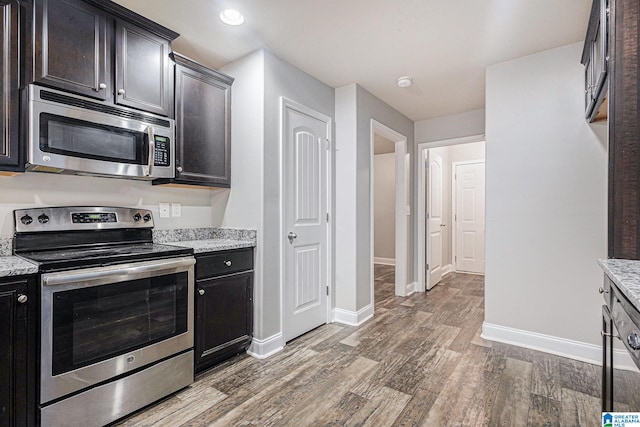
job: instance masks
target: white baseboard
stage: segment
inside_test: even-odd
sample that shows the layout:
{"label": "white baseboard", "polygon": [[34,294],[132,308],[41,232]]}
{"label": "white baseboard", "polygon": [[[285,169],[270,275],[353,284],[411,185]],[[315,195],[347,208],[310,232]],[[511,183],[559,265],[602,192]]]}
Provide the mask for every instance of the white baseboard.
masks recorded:
{"label": "white baseboard", "polygon": [[384,265],[395,266],[395,259],[390,258],[374,257],[374,264],[382,264]]}
{"label": "white baseboard", "polygon": [[345,324],[351,326],[358,326],[362,324],[368,320],[373,317],[373,305],[371,304],[367,306],[356,312],[337,308],[333,308],[333,322]]}
{"label": "white baseboard", "polygon": [[417,282],[413,282],[406,284],[406,291],[405,295],[408,296],[416,292],[417,286]]}
{"label": "white baseboard", "polygon": [[[491,324],[484,322],[482,328],[482,332],[481,337],[488,340],[500,342],[549,353],[593,364],[602,365],[602,349],[600,346],[538,333]],[[624,350],[614,349],[614,367],[617,369],[629,370],[638,372],[638,369],[628,353]]]}
{"label": "white baseboard", "polygon": [[283,350],[284,346],[284,339],[282,333],[279,333],[272,336],[262,340],[253,337],[252,343],[247,351],[247,354],[258,359],[265,359]]}
{"label": "white baseboard", "polygon": [[452,264],[449,264],[442,267],[443,273],[442,271],[442,276],[446,276],[445,275],[450,273],[454,271],[453,266]]}

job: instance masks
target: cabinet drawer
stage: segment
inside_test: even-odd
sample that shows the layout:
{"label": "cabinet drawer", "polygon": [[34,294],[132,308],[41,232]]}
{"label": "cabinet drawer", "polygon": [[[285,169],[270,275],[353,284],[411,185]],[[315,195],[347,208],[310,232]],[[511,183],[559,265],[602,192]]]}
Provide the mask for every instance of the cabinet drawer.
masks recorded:
{"label": "cabinet drawer", "polygon": [[196,279],[200,279],[210,277],[224,275],[253,269],[253,248],[234,250],[204,255],[196,256]]}

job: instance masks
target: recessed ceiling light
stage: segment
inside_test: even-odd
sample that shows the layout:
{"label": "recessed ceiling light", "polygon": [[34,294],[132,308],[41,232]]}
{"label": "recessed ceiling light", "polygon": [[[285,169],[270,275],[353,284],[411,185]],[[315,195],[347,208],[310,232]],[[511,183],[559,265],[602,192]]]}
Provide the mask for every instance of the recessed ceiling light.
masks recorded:
{"label": "recessed ceiling light", "polygon": [[398,78],[397,83],[398,87],[403,88],[405,88],[411,86],[412,82],[412,78],[408,76],[403,76]]}
{"label": "recessed ceiling light", "polygon": [[226,9],[220,13],[219,17],[220,17],[221,21],[229,25],[236,26],[241,25],[244,21],[244,17],[242,13],[236,10],[232,9]]}

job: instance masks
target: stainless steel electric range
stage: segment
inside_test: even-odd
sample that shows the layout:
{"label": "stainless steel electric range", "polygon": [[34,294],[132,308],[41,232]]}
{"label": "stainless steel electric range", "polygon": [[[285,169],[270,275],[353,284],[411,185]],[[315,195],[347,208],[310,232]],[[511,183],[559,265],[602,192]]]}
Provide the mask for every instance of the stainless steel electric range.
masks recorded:
{"label": "stainless steel electric range", "polygon": [[152,243],[153,218],[150,211],[142,209],[103,207],[53,207],[14,211],[15,226],[14,253],[40,266],[40,389],[39,398],[41,426],[101,426],[116,420],[192,383],[193,379],[193,350],[194,261],[192,249]]}

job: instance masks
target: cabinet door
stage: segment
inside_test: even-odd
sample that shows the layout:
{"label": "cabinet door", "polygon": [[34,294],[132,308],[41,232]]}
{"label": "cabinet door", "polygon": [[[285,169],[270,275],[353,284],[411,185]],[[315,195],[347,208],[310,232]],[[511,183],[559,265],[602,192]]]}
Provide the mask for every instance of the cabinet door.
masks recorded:
{"label": "cabinet door", "polygon": [[18,296],[27,295],[26,282],[20,282],[14,284],[0,285],[0,426],[20,426],[27,425],[27,377],[27,344],[28,340],[27,327],[27,306],[18,302]]}
{"label": "cabinet door", "polygon": [[169,116],[173,93],[172,84],[173,68],[170,63],[170,42],[125,21],[116,20],[116,103],[126,106],[162,115]]}
{"label": "cabinet door", "polygon": [[0,170],[8,170],[12,171],[21,170],[23,161],[19,141],[18,131],[19,127],[19,92],[18,57],[18,39],[19,7],[18,1],[14,0],[8,1],[0,0],[0,20],[2,27],[0,45],[0,54],[3,59],[0,63],[0,110],[1,115],[0,122]]}
{"label": "cabinet door", "polygon": [[113,92],[111,68],[111,45],[106,13],[79,0],[34,0],[35,12],[34,81],[87,96],[103,100],[111,98]]}
{"label": "cabinet door", "polygon": [[215,74],[202,72],[180,65],[176,65],[176,136],[177,140],[176,181],[213,186],[230,187],[230,84],[227,76],[221,75],[219,79]]}
{"label": "cabinet door", "polygon": [[252,282],[253,272],[249,272],[216,278],[198,281],[196,288],[196,324],[195,328],[196,340],[195,346],[196,360],[196,368],[208,366],[229,357],[247,347],[250,341],[252,333],[252,311],[253,289]]}

